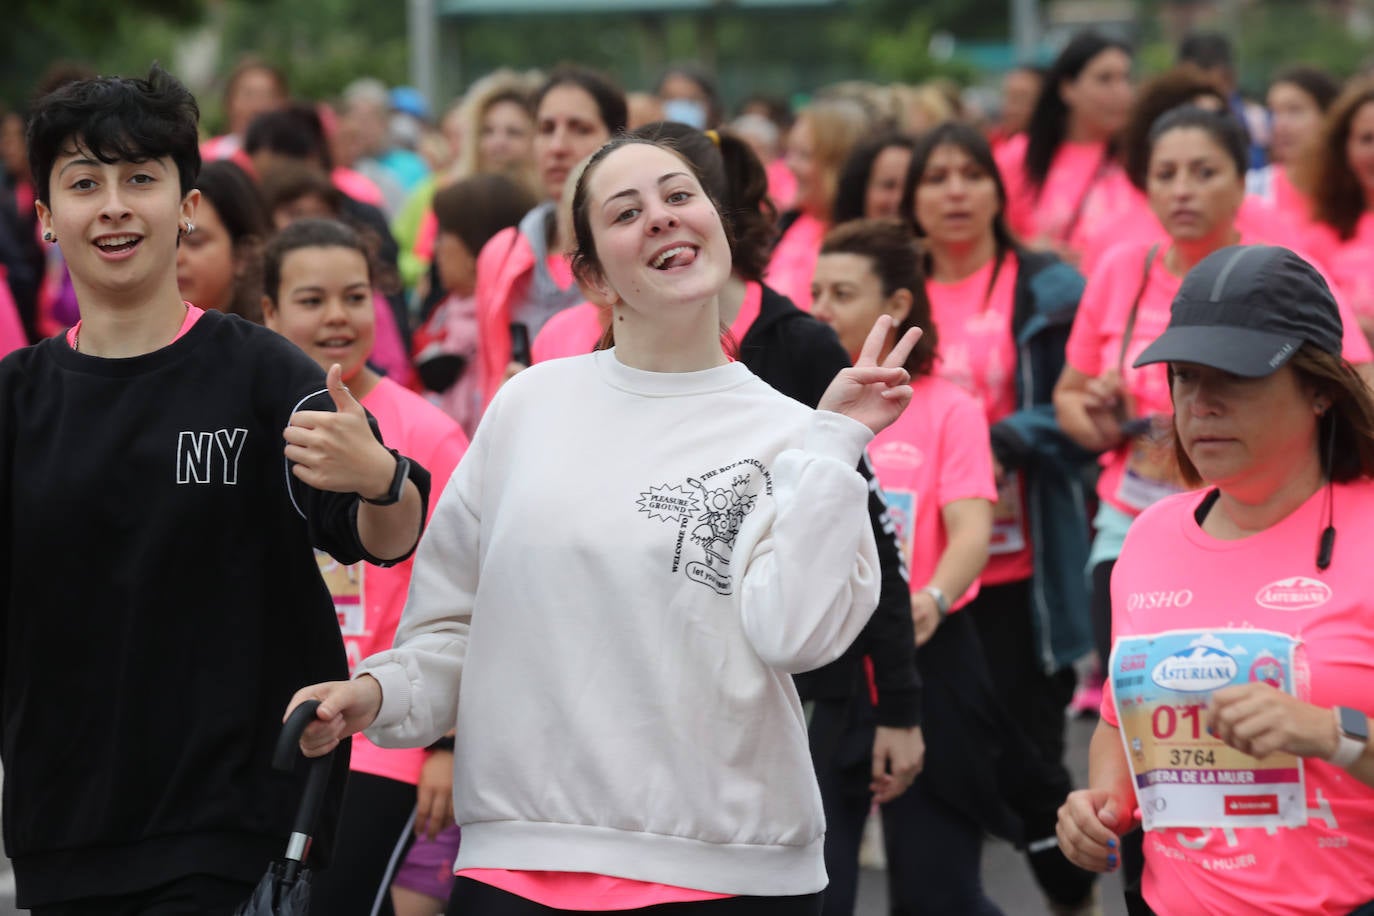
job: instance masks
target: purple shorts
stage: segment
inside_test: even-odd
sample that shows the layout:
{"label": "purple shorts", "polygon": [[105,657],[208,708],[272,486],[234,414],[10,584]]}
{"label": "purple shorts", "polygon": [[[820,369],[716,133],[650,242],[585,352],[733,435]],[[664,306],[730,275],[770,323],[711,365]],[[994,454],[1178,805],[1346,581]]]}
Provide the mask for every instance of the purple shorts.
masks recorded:
{"label": "purple shorts", "polygon": [[461,827],[454,825],[445,829],[432,841],[425,835],[415,839],[393,879],[393,884],[442,901],[448,900],[455,878],[453,868],[460,843]]}

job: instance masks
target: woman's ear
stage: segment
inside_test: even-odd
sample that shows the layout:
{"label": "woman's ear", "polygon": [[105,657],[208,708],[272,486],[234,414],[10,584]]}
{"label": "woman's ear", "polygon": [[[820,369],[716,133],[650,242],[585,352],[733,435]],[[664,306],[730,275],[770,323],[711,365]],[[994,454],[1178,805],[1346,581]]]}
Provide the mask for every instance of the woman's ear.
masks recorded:
{"label": "woman's ear", "polygon": [[586,266],[574,272],[579,288],[592,304],[605,308],[609,308],[621,302],[621,298],[606,280],[603,273],[599,270],[590,266]]}
{"label": "woman's ear", "polygon": [[181,218],[180,222],[183,227],[187,224],[193,224],[196,210],[201,198],[201,191],[197,189],[192,189],[184,196],[181,206]]}
{"label": "woman's ear", "polygon": [[42,201],[35,201],[35,209],[38,219],[40,227],[46,240],[50,240],[50,238],[54,233],[52,221],[52,213],[48,206]]}
{"label": "woman's ear", "polygon": [[914,303],[913,293],[907,289],[899,289],[889,296],[884,306],[885,312],[892,316],[894,328],[900,327],[909,315]]}

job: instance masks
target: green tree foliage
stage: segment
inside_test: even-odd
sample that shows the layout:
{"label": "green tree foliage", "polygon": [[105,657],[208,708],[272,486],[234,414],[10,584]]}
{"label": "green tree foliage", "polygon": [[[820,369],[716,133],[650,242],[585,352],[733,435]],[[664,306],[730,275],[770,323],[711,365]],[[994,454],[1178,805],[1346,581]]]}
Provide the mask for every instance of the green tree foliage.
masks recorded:
{"label": "green tree foliage", "polygon": [[[441,89],[450,98],[478,75],[499,66],[546,68],[563,60],[576,60],[612,72],[630,89],[648,89],[670,62],[694,60],[716,69],[724,98],[733,103],[756,91],[792,97],[836,81],[856,79],[915,82],[939,76],[968,81],[979,76],[963,65],[930,57],[931,35],[944,31],[963,41],[1006,40],[1010,0],[840,0],[828,7],[760,11],[723,2],[709,13],[515,15],[444,20],[441,29]],[[85,61],[100,72],[138,73],[156,58],[169,67],[198,63],[216,78],[193,84],[202,102],[207,130],[219,128],[222,79],[242,54],[253,53],[284,69],[297,96],[327,99],[357,76],[372,75],[392,84],[407,81],[406,3],[371,0],[129,0],[104,4],[83,0],[6,0],[6,28],[0,31],[0,99],[21,105],[50,64],[61,59]],[[1368,55],[1368,39],[1350,33],[1329,5],[1299,0],[1267,0],[1231,6],[1235,20],[1218,23],[1237,39],[1243,85],[1259,93],[1276,67],[1299,60],[1317,63],[1343,76],[1354,72]],[[1140,54],[1141,70],[1152,73],[1172,63],[1173,47],[1158,32],[1160,0],[1141,0],[1140,20],[1146,40]]]}
{"label": "green tree foliage", "polygon": [[[89,0],[5,0],[4,28],[0,30],[0,98],[14,105],[24,105],[42,76],[57,61],[83,62],[104,73],[145,69],[154,57],[167,60],[179,31],[197,22],[204,12],[205,0],[123,0],[117,3],[96,3]],[[137,54],[136,63],[128,60]]]}

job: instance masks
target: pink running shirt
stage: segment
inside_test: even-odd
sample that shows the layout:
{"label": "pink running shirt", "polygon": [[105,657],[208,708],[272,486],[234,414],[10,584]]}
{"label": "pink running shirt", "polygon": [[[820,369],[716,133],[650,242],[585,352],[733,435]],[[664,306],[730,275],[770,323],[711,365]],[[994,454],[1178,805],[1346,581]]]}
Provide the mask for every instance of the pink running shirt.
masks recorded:
{"label": "pink running shirt", "polygon": [[[454,420],[420,396],[385,377],[360,401],[376,420],[386,443],[427,469],[431,475],[430,515],[469,442],[466,435]],[[339,594],[335,598],[350,668],[368,656],[391,648],[407,595],[414,556],[404,562],[387,568],[362,563],[350,568],[356,583],[361,575],[361,597],[354,591],[346,597],[363,599],[360,604],[347,604]],[[415,785],[425,758],[425,749],[381,749],[360,733],[354,737],[350,769]],[[334,584],[339,579],[326,576],[327,583]],[[326,554],[321,563],[334,563]]]}
{"label": "pink running shirt", "polygon": [[734,895],[729,895],[588,873],[540,871],[519,871],[495,869],[465,869],[456,873],[542,905],[570,911],[606,911],[629,910],[664,904],[724,899]]}
{"label": "pink running shirt", "polygon": [[809,313],[812,305],[811,286],[822,242],[830,226],[813,216],[802,212],[778,241],[765,273],[764,280],[771,288],[790,299],[797,307]]}
{"label": "pink running shirt", "polygon": [[[1110,231],[1101,233],[1088,240],[1083,250],[1080,268],[1086,277],[1092,273],[1107,250],[1126,242],[1160,243],[1166,245],[1171,241],[1164,228],[1155,215],[1145,194],[1132,187],[1132,195],[1113,222]],[[1299,249],[1301,236],[1300,225],[1284,211],[1254,194],[1246,194],[1237,213],[1234,226],[1241,236],[1253,243],[1270,244]]]}
{"label": "pink running shirt", "polygon": [[1010,139],[1000,148],[997,160],[1008,194],[1006,216],[1012,231],[1034,247],[1050,247],[1076,254],[1083,252],[1089,241],[1105,232],[1110,232],[1136,192],[1119,164],[1107,157],[1105,143],[1062,143],[1056,152],[1038,197],[1028,181],[1023,167],[1028,138],[1023,134]]}
{"label": "pink running shirt", "polygon": [[[173,339],[169,343],[173,343],[182,338],[205,313],[203,309],[189,302],[182,302],[186,308],[184,319]],[[65,332],[66,342],[75,350],[77,346],[83,321],[79,320]]]}
{"label": "pink running shirt", "polygon": [[1333,228],[1323,223],[1312,223],[1307,226],[1303,238],[1303,247],[1312,253],[1334,282],[1339,294],[1344,296],[1357,317],[1369,320],[1374,327],[1374,213],[1364,213],[1357,224],[1355,233],[1349,240],[1342,240]]}
{"label": "pink running shirt", "polygon": [[603,310],[597,306],[586,302],[562,310],[548,319],[535,337],[531,348],[532,358],[535,363],[543,362],[551,359],[582,355],[593,351],[604,333],[602,318]]}
{"label": "pink running shirt", "polygon": [[[956,500],[974,498],[996,501],[989,433],[981,404],[956,384],[940,377],[924,376],[913,380],[913,399],[898,419],[871,442],[868,451],[897,530],[909,571],[909,584],[914,593],[928,584],[948,541],[940,510]],[[961,607],[978,594],[977,581],[961,596],[951,596],[952,608]]]}
{"label": "pink running shirt", "polygon": [[[957,384],[980,402],[989,427],[1017,411],[1016,380],[1018,354],[1012,332],[1015,287],[1018,269],[1015,257],[1006,257],[998,271],[995,286],[989,291],[994,266],[992,261],[968,277],[951,285],[928,279],[926,290],[939,336],[939,354],[934,373]],[[1029,542],[1023,476],[1013,473],[1006,483],[1006,497],[998,501],[998,518],[992,554],[980,580],[990,585],[1022,581],[1033,574],[1033,559]]]}
{"label": "pink running shirt", "polygon": [[[1166,246],[1159,247],[1142,294],[1130,343],[1122,360],[1121,347],[1132,306],[1141,287],[1144,265],[1151,243],[1128,242],[1109,250],[1089,277],[1066,348],[1066,364],[1092,378],[1121,365],[1123,385],[1132,403],[1131,416],[1172,416],[1172,405],[1164,363],[1133,369],[1134,360],[1167,328],[1173,299],[1183,281],[1164,268]],[[1099,498],[1128,515],[1137,515],[1145,505],[1130,499],[1131,487],[1123,484],[1127,463],[1133,451],[1131,442],[1098,457],[1102,468],[1097,487]],[[1370,348],[1348,308],[1337,293],[1344,329],[1343,356],[1354,364],[1371,361]]]}
{"label": "pink running shirt", "polygon": [[[1220,541],[1203,532],[1193,514],[1207,493],[1200,491],[1169,497],[1143,513],[1131,527],[1111,581],[1114,638],[1196,628],[1258,628],[1292,634],[1302,640],[1295,679],[1301,699],[1322,707],[1344,705],[1374,714],[1374,590],[1367,570],[1366,547],[1374,541],[1374,482],[1365,480],[1334,486],[1336,538],[1332,564],[1323,572],[1315,564],[1318,535],[1325,526],[1325,486],[1275,527],[1239,540]],[[1304,763],[1309,813],[1307,826],[1295,829],[1166,829],[1146,833],[1143,893],[1159,916],[1189,916],[1196,913],[1265,916],[1338,916],[1374,898],[1374,791],[1335,766],[1310,757]],[[1104,685],[1102,720],[1118,725],[1110,684]]]}

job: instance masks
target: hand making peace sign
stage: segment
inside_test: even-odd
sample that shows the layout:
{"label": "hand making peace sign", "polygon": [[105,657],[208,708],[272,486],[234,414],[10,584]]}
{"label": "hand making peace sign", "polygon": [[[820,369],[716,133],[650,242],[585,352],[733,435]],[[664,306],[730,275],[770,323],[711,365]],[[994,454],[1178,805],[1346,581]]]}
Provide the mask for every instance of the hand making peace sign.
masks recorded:
{"label": "hand making peace sign", "polygon": [[855,365],[838,373],[821,398],[818,409],[840,413],[868,426],[876,435],[898,418],[912,398],[909,373],[903,367],[910,353],[922,335],[920,328],[912,328],[898,341],[879,366],[878,357],[893,326],[892,316],[880,315],[867,337]]}

